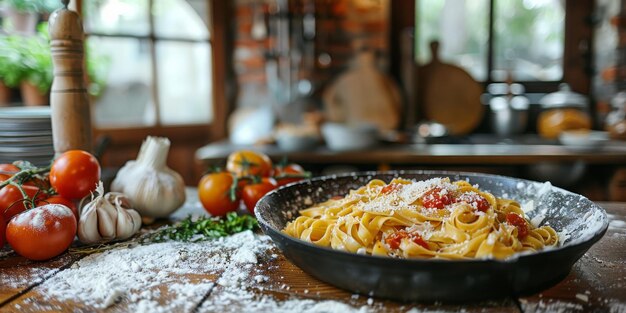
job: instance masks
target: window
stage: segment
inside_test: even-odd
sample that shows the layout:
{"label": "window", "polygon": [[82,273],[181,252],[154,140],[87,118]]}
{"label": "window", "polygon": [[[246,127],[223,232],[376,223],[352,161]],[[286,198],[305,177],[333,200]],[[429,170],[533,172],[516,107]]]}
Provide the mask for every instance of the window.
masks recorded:
{"label": "window", "polygon": [[98,67],[100,72],[104,73],[104,89],[93,105],[94,127],[99,128],[137,128],[166,127],[188,125],[207,125],[213,120],[212,73],[212,46],[210,30],[210,0],[82,0],[82,8],[88,51],[97,55],[101,62],[89,65]]}
{"label": "window", "polygon": [[558,0],[416,0],[416,56],[420,65],[430,61],[429,42],[434,39],[440,40],[439,54],[443,60],[460,66],[470,73],[476,80],[484,82],[504,81],[510,72],[514,81],[531,82],[552,82],[561,81],[564,77],[565,9],[565,2]]}

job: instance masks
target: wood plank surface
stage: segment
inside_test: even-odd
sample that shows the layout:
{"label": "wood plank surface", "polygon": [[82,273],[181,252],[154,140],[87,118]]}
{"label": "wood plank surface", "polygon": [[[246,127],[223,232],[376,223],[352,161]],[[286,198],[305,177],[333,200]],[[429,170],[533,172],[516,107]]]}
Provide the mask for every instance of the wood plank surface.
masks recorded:
{"label": "wood plank surface", "polygon": [[575,263],[571,272],[562,282],[547,290],[534,296],[521,298],[520,302],[524,311],[531,312],[626,312],[626,203],[600,203],[609,213],[610,222],[609,228],[603,238],[590,249],[579,261]]}
{"label": "wood plank surface", "polygon": [[[539,294],[518,299],[504,299],[474,303],[449,304],[445,303],[402,303],[353,294],[321,282],[305,273],[286,259],[277,249],[273,248],[253,266],[229,266],[226,271],[243,273],[235,283],[225,283],[220,280],[225,275],[223,271],[178,274],[169,272],[166,283],[153,286],[148,290],[135,290],[104,310],[79,301],[58,300],[46,295],[41,283],[56,276],[63,270],[83,264],[82,255],[65,254],[48,262],[31,262],[13,254],[0,256],[0,312],[126,312],[130,311],[159,312],[161,305],[175,312],[264,312],[336,309],[352,309],[361,312],[522,312],[570,312],[575,311],[621,312],[626,311],[626,269],[626,203],[600,203],[608,210],[611,223],[607,234],[575,264],[569,276],[562,282]],[[181,302],[180,297],[172,286],[180,283],[199,286]],[[141,291],[152,294],[151,301],[140,302],[128,300],[140,296]],[[207,262],[211,259],[211,255],[206,255]],[[234,251],[223,251],[228,254]]]}

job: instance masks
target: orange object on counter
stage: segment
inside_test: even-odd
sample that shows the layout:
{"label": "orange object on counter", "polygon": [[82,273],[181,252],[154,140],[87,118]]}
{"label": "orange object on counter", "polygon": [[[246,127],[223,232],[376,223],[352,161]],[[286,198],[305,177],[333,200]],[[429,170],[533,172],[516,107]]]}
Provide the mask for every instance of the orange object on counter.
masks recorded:
{"label": "orange object on counter", "polygon": [[592,126],[591,119],[587,113],[575,108],[565,108],[561,109],[553,109],[543,112],[539,115],[537,124],[538,132],[543,138],[556,139],[561,132],[569,130],[590,130]]}
{"label": "orange object on counter", "polygon": [[545,138],[552,139],[558,138],[561,133],[565,131],[576,130],[591,130],[592,126],[592,120],[589,113],[588,100],[585,96],[571,91],[568,84],[563,83],[559,87],[559,91],[544,96],[540,101],[542,111],[538,117],[537,124],[538,134]]}

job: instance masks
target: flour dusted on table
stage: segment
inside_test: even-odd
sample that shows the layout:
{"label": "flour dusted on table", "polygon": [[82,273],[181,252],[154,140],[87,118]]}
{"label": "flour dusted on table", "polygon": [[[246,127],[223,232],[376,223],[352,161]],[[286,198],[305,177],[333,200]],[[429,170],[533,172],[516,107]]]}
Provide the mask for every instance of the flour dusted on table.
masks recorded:
{"label": "flour dusted on table", "polygon": [[[43,283],[38,288],[44,298],[53,299],[78,305],[84,304],[99,309],[104,309],[118,303],[132,312],[149,312],[153,313],[178,311],[189,312],[201,303],[199,312],[230,311],[229,305],[235,302],[243,306],[235,311],[253,312],[298,312],[304,310],[311,312],[368,312],[366,307],[356,308],[334,301],[318,301],[307,299],[292,299],[280,301],[268,296],[258,296],[252,289],[256,288],[262,290],[268,278],[264,274],[265,267],[257,264],[277,258],[274,247],[269,237],[247,231],[230,236],[196,243],[182,242],[168,242],[137,246],[130,249],[117,249],[87,256]],[[215,275],[216,282],[197,278],[193,274]]]}

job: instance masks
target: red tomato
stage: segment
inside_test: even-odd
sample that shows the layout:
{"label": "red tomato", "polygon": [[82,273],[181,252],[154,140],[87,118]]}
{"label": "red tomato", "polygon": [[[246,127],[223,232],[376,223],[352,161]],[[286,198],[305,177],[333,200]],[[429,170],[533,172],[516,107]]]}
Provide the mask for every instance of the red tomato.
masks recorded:
{"label": "red tomato", "polygon": [[198,193],[199,199],[206,211],[208,212],[213,216],[222,216],[237,209],[239,204],[239,197],[232,202],[230,195],[231,188],[235,179],[232,174],[227,172],[205,174],[200,180],[198,186]]}
{"label": "red tomato", "polygon": [[285,166],[281,166],[274,168],[274,172],[273,175],[277,182],[277,185],[280,186],[286,185],[290,183],[296,182],[304,179],[306,172],[300,165],[296,164],[289,164]]}
{"label": "red tomato", "polygon": [[518,214],[514,213],[507,213],[506,218],[507,223],[516,227],[517,227],[518,231],[518,238],[522,239],[528,235],[528,226],[526,220]]}
{"label": "red tomato", "polygon": [[239,150],[241,151],[234,152],[229,155],[227,159],[226,170],[234,174],[239,177],[246,176],[259,176],[266,177],[270,175],[272,168],[272,163],[270,158],[266,155],[262,153],[248,150]]}
{"label": "red tomato", "polygon": [[4,246],[6,242],[5,240],[6,228],[6,223],[1,213],[0,216],[0,248],[1,250]]}
{"label": "red tomato", "polygon": [[[0,189],[0,212],[3,216],[5,221],[9,221],[12,217],[26,210],[26,207],[23,195],[16,186],[8,185]],[[40,192],[39,188],[32,186],[26,185],[21,186],[31,200],[37,194],[38,200],[46,196]]]}
{"label": "red tomato", "polygon": [[78,211],[76,204],[72,201],[67,199],[60,196],[53,196],[43,200],[39,201],[35,204],[38,206],[42,206],[46,204],[59,204],[64,205],[70,209],[76,218],[77,222],[79,220],[79,216]]}
{"label": "red tomato", "polygon": [[9,164],[5,163],[4,164],[0,164],[0,172],[5,172],[4,174],[9,176],[16,173],[20,171],[20,168],[13,164]]}
{"label": "red tomato", "polygon": [[489,203],[485,198],[478,194],[474,192],[472,193],[464,193],[455,199],[455,202],[464,202],[468,204],[474,208],[480,211],[485,212],[490,208],[490,204]]}
{"label": "red tomato", "polygon": [[242,193],[242,197],[243,201],[250,213],[254,214],[254,209],[258,201],[265,195],[269,192],[273,190],[277,187],[276,182],[272,179],[264,178],[261,182],[254,184],[250,184],[243,187]]}
{"label": "red tomato", "polygon": [[71,150],[64,153],[53,162],[50,172],[50,182],[53,188],[63,197],[67,199],[80,199],[90,194],[95,188],[100,179],[100,166],[97,160],[94,156],[87,152],[79,150]]}
{"label": "red tomato", "polygon": [[16,253],[31,260],[47,260],[60,254],[68,248],[74,239],[77,229],[77,223],[73,214],[70,209],[62,205],[56,204],[49,204],[29,210],[18,215],[9,222],[6,231],[6,239]]}
{"label": "red tomato", "polygon": [[447,205],[452,203],[453,198],[451,192],[446,189],[440,187],[436,187],[426,192],[422,199],[423,206],[427,208],[432,208],[443,209]]}
{"label": "red tomato", "polygon": [[[0,172],[2,172],[0,175],[0,182],[2,182],[8,179],[20,171],[20,168],[15,165],[11,164],[0,164]],[[22,184],[26,185],[40,187],[45,186],[45,182],[38,178],[32,178]]]}

